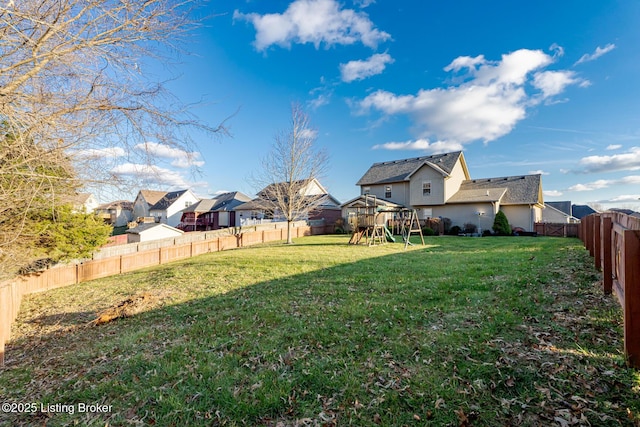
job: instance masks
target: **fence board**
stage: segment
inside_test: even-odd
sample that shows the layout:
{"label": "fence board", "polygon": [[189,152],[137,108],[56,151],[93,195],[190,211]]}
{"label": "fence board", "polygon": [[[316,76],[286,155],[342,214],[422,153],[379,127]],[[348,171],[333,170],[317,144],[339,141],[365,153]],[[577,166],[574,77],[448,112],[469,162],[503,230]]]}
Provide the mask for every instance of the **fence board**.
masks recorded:
{"label": "fence board", "polygon": [[610,217],[603,217],[601,223],[601,231],[600,233],[602,241],[600,256],[601,260],[603,280],[603,289],[605,294],[612,294],[612,288],[613,279],[612,264],[613,266],[612,240],[613,236],[612,221]]}
{"label": "fence board", "polygon": [[242,247],[245,247],[253,245],[262,243],[264,242],[263,237],[263,231],[254,231],[242,233],[241,237],[242,237],[241,243]]}
{"label": "fence board", "polygon": [[160,248],[160,263],[162,264],[191,257],[191,243],[187,243],[168,247],[164,247]]}
{"label": "fence board", "polygon": [[158,248],[132,254],[122,255],[121,257],[121,272],[128,272],[160,264],[160,249]]}
{"label": "fence board", "polygon": [[264,230],[264,234],[263,238],[265,242],[284,240],[286,237],[286,229],[276,229],[272,230]]}
{"label": "fence board", "polygon": [[78,265],[78,282],[83,282],[97,279],[120,273],[121,269],[120,267],[121,257],[115,257],[113,258],[108,258],[100,260],[94,260],[85,262]]}
{"label": "fence board", "polygon": [[238,248],[240,245],[240,238],[234,235],[230,236],[222,236],[218,238],[219,245],[219,249],[220,251]]}

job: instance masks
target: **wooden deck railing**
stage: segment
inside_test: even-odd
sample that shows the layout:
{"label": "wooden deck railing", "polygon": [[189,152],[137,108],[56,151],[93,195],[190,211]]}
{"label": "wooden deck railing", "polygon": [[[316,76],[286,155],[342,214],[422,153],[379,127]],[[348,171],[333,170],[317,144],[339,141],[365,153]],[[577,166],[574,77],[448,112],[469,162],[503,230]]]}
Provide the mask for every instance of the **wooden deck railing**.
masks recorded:
{"label": "wooden deck railing", "polygon": [[596,268],[602,271],[603,281],[603,291],[608,294],[615,293],[624,311],[624,350],[629,365],[640,369],[640,218],[632,217],[618,212],[606,212],[587,216],[582,219],[579,236],[594,259]]}

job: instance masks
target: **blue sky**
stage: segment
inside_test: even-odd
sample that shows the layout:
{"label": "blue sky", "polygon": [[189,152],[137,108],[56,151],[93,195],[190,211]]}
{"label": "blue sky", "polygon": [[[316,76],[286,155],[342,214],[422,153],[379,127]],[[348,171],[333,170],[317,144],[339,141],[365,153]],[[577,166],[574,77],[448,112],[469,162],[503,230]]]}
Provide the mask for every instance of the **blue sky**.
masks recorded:
{"label": "blue sky", "polygon": [[[247,180],[273,142],[275,134],[288,128],[291,102],[303,105],[317,133],[317,145],[330,153],[329,172],[320,180],[337,199],[345,201],[360,194],[355,184],[372,163],[463,149],[472,178],[480,178],[541,173],[546,201],[571,200],[575,204],[597,203],[604,207],[640,208],[640,31],[640,1],[542,1],[524,3],[511,1],[435,1],[307,0],[285,1],[250,0],[246,1],[211,1],[199,14],[211,16],[187,41],[192,55],[182,55],[171,73],[180,75],[169,87],[183,102],[201,102],[193,112],[213,124],[226,118],[232,136],[216,140],[194,133],[197,149],[192,153],[160,149],[150,141],[148,148],[157,150],[163,172],[157,187],[168,189],[191,187],[199,196],[237,190],[252,196],[257,190]],[[201,175],[190,174],[186,159],[200,167]],[[116,172],[127,173],[131,165],[120,165]]]}

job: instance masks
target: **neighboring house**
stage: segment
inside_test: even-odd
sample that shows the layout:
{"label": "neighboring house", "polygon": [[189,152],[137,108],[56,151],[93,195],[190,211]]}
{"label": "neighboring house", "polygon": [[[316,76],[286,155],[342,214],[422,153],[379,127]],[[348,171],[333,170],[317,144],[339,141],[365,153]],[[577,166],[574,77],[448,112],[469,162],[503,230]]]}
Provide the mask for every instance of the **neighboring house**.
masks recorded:
{"label": "neighboring house", "polygon": [[449,218],[452,224],[462,227],[466,224],[475,224],[480,231],[491,229],[496,214],[500,209],[504,212],[513,228],[520,228],[526,231],[533,231],[535,222],[541,221],[544,205],[542,192],[541,175],[522,175],[506,177],[478,179],[471,179],[462,151],[373,164],[357,183],[361,187],[361,195],[368,194],[373,195],[377,198],[417,210],[420,219],[437,218]]}
{"label": "neighboring house", "polygon": [[77,212],[92,213],[98,207],[99,203],[95,196],[89,193],[80,193],[69,197],[69,203],[71,203],[74,211]]}
{"label": "neighboring house", "polygon": [[96,214],[102,218],[107,223],[115,227],[120,227],[125,226],[134,219],[133,216],[133,202],[124,200],[120,200],[98,206],[95,210]]}
{"label": "neighboring house", "polygon": [[580,220],[586,216],[590,215],[594,213],[597,213],[597,211],[587,205],[572,205],[572,215]]}
{"label": "neighboring house", "polygon": [[[325,219],[329,224],[334,223],[336,219],[340,217],[340,202],[327,191],[320,183],[317,179],[313,178],[305,182],[301,181],[297,182],[302,184],[298,193],[309,199],[310,204],[314,204],[314,208],[307,214],[301,214],[296,217],[296,220],[308,220]],[[278,187],[284,186],[284,183],[277,183],[271,184],[260,191],[256,198],[235,208],[237,220],[238,224],[245,225],[265,220],[274,221],[287,221],[282,214],[274,205],[271,194],[277,193]]]}
{"label": "neighboring house", "polygon": [[149,207],[149,215],[155,218],[157,222],[167,224],[172,227],[178,226],[182,217],[182,211],[200,200],[190,189],[168,192],[157,201],[153,206]]}
{"label": "neighboring house", "polygon": [[127,230],[127,243],[136,243],[148,241],[181,236],[184,232],[166,224],[158,223],[141,223],[135,227]]}
{"label": "neighboring house", "polygon": [[151,206],[155,205],[159,200],[167,194],[167,191],[140,190],[138,194],[135,199],[133,206],[133,219],[148,217],[150,216],[150,211]]}
{"label": "neighboring house", "polygon": [[181,228],[186,231],[201,231],[214,230],[227,227],[233,227],[240,224],[236,219],[235,208],[252,200],[250,197],[240,192],[229,192],[218,195],[215,199],[203,199],[196,203],[184,209],[181,221]]}
{"label": "neighboring house", "polygon": [[545,208],[542,214],[542,222],[549,223],[575,223],[580,221],[576,218],[571,214],[572,210],[572,206],[570,201],[560,201],[556,202],[545,202]]}

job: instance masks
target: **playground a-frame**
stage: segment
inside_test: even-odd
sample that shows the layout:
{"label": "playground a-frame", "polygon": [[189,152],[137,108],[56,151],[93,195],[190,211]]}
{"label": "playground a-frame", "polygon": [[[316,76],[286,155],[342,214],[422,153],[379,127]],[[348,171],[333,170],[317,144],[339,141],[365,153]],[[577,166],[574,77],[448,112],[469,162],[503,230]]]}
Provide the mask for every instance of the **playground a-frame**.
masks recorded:
{"label": "playground a-frame", "polygon": [[[425,245],[424,238],[416,209],[398,208],[392,208],[378,204],[375,196],[366,195],[364,198],[364,205],[355,208],[355,212],[351,212],[348,217],[348,221],[352,234],[349,243],[355,245],[362,244],[366,244],[370,246],[382,244],[389,242],[396,242],[396,236],[401,236],[405,244],[405,249],[411,244],[410,239],[412,234],[419,235],[423,246]],[[391,223],[390,227],[386,224]]]}

